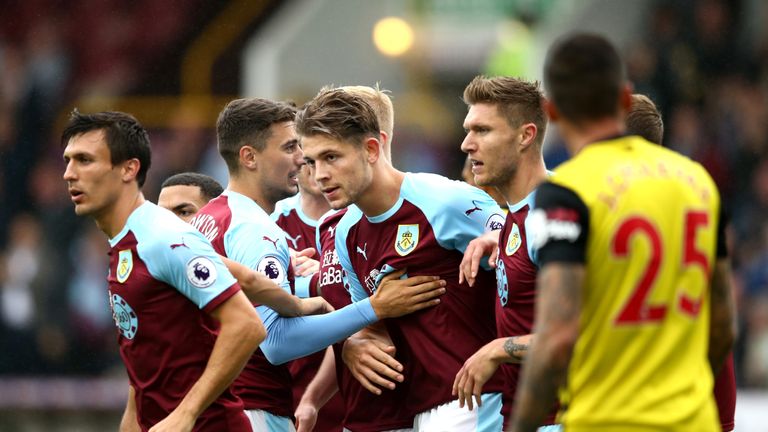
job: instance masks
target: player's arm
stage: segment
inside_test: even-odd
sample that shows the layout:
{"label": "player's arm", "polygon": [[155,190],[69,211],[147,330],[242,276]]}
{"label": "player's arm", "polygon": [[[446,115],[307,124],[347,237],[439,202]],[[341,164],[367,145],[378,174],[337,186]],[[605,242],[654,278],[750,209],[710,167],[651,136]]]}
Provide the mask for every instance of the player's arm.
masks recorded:
{"label": "player's arm", "polygon": [[537,340],[531,346],[522,370],[521,379],[516,398],[516,407],[512,421],[512,430],[519,432],[534,432],[541,425],[556,398],[558,388],[566,383],[566,374],[579,333],[583,283],[585,276],[586,248],[589,225],[589,212],[581,199],[571,190],[546,182],[537,190],[535,208],[529,218],[534,218],[535,243],[541,268],[538,276],[534,331]]}
{"label": "player's arm", "polygon": [[581,307],[581,291],[586,270],[582,264],[566,263],[552,263],[544,266],[539,275],[539,292],[536,304],[537,317],[535,326],[537,337],[536,343],[532,345],[527,360],[523,366],[521,382],[517,392],[515,413],[512,423],[512,430],[519,432],[534,432],[544,421],[557,395],[557,389],[566,383],[566,376],[573,350],[579,334],[579,319]]}
{"label": "player's arm", "polygon": [[402,373],[403,365],[395,359],[396,349],[383,323],[379,322],[366,328],[351,336],[345,341],[342,352],[342,359],[354,378],[358,380],[363,387],[374,394],[380,395],[382,388],[393,390],[397,384],[405,379]]}
{"label": "player's arm", "polygon": [[272,310],[260,305],[257,310],[264,321],[268,330],[268,337],[260,347],[270,363],[278,364],[314,353],[340,340],[381,319],[397,317],[439,304],[438,297],[445,293],[445,281],[433,276],[415,276],[404,280],[396,279],[404,274],[404,270],[384,277],[374,297],[357,301],[339,310],[326,314],[292,318],[277,318]]}
{"label": "player's arm", "polygon": [[522,363],[533,339],[533,334],[526,335],[498,338],[490,342],[481,348],[466,361],[455,377],[452,389],[452,394],[458,397],[460,407],[464,407],[466,403],[469,409],[473,410],[473,396],[478,406],[482,405],[481,397],[483,385],[488,381],[502,363]]}
{"label": "player's arm", "polygon": [[205,369],[202,374],[176,408],[162,421],[153,427],[149,432],[174,431],[191,431],[197,418],[235,379],[266,334],[264,329],[253,307],[242,292],[237,292],[215,308],[210,313],[220,324],[218,336]]}
{"label": "player's arm", "polygon": [[139,425],[138,420],[135,399],[135,392],[133,387],[129,385],[128,398],[125,410],[122,417],[119,432],[141,432],[141,429]]}
{"label": "player's arm", "polygon": [[492,230],[470,241],[464,253],[463,258],[460,264],[459,284],[466,280],[470,286],[473,286],[483,258],[488,257],[488,264],[491,268],[495,268],[498,250],[499,237],[501,230]]}
{"label": "player's arm", "polygon": [[282,316],[301,316],[329,312],[334,309],[321,297],[302,299],[290,294],[273,282],[266,276],[243,265],[222,256],[222,259],[229,270],[238,281],[243,291],[251,302],[266,305]]}
{"label": "player's arm", "polygon": [[335,395],[338,390],[338,384],[336,378],[335,359],[333,348],[328,347],[322,362],[315,376],[307,386],[297,407],[294,414],[296,421],[296,428],[297,432],[311,432],[317,420],[317,416],[320,409]]}
{"label": "player's arm", "polygon": [[718,229],[717,258],[713,273],[711,282],[709,359],[714,375],[717,376],[731,350],[736,337],[737,329],[735,307],[731,283],[731,271],[726,248],[725,234],[726,218],[721,213]]}

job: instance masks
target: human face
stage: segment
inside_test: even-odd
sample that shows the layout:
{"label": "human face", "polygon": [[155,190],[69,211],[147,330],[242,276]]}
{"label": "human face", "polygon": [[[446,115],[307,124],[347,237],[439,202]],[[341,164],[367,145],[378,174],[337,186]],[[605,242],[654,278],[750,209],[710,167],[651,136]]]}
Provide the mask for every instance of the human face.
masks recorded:
{"label": "human face", "polygon": [[110,151],[107,145],[104,130],[96,130],[77,135],[70,139],[62,155],[67,166],[62,178],[67,182],[70,197],[75,206],[75,214],[83,216],[91,216],[97,219],[104,217],[112,210],[119,199],[124,182],[122,176],[123,166],[125,162],[115,165],[111,163]]}
{"label": "human face", "polygon": [[470,106],[463,125],[467,134],[461,145],[461,150],[468,154],[472,172],[476,184],[480,186],[501,186],[509,182],[517,170],[520,158],[519,145],[522,139],[521,128],[513,128],[501,114],[495,104],[483,103],[478,103]]}
{"label": "human face", "polygon": [[321,197],[323,196],[322,192],[319,187],[309,166],[305,163],[301,168],[298,175],[298,179],[299,189],[301,193],[315,197]]}
{"label": "human face", "polygon": [[304,151],[304,158],[314,174],[315,179],[322,193],[333,209],[341,209],[357,202],[372,182],[372,170],[366,159],[367,154],[365,149],[348,142],[338,140],[324,135],[319,134],[312,136],[302,137],[302,143]]}
{"label": "human face", "polygon": [[283,122],[270,125],[270,135],[263,150],[259,153],[257,175],[260,189],[265,198],[273,204],[282,199],[295,195],[298,191],[298,174],[301,167],[304,163],[302,150],[299,145],[293,122]]}
{"label": "human face", "polygon": [[158,199],[159,206],[169,210],[186,222],[190,221],[202,207],[206,205],[207,201],[203,196],[199,187],[194,185],[175,185],[164,187],[160,192]]}

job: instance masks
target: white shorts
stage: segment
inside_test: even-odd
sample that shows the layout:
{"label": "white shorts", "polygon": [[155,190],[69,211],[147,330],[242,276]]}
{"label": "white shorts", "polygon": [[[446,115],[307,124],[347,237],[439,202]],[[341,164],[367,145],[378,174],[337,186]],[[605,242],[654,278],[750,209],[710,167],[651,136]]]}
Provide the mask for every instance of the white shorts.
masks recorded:
{"label": "white shorts", "polygon": [[476,407],[471,411],[466,407],[460,408],[457,400],[443,404],[421,413],[417,414],[414,420],[414,431],[421,432],[500,432],[503,427],[503,417],[500,412],[502,405],[501,393],[487,393],[481,395],[482,406]]}
{"label": "white shorts", "polygon": [[295,427],[291,419],[287,417],[277,416],[263,410],[245,410],[245,413],[249,420],[253,431],[256,432],[295,432]]}

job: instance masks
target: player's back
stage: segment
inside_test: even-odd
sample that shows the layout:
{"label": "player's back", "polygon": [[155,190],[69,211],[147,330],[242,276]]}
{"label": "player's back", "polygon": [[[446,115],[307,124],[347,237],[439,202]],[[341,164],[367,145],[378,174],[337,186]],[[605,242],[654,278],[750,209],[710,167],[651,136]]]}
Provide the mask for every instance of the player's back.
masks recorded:
{"label": "player's back", "polygon": [[[676,153],[636,137],[621,137],[612,140],[590,144],[571,160],[560,167],[550,181],[573,190],[586,205],[589,220],[586,261],[587,272],[583,294],[581,329],[569,370],[567,388],[561,395],[565,410],[562,420],[569,431],[589,430],[636,431],[654,430],[697,431],[716,430],[716,413],[712,398],[712,376],[707,357],[709,314],[708,286],[715,257],[720,206],[718,193],[712,180],[700,165]],[[568,235],[570,215],[535,214],[530,216],[550,219],[541,238]],[[552,219],[566,222],[558,227],[551,223]]]}

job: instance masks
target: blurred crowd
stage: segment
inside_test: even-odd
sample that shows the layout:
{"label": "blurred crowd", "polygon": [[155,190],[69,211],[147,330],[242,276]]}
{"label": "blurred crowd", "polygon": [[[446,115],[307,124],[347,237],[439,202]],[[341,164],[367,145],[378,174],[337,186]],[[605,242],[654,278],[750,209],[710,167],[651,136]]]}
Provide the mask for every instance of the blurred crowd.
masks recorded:
{"label": "blurred crowd", "polygon": [[[0,287],[0,375],[105,374],[119,367],[114,329],[106,295],[107,242],[91,222],[75,218],[63,180],[57,122],[76,97],[89,94],[128,95],[139,81],[151,78],[142,66],[166,54],[190,23],[195,1],[178,2],[87,0],[65,2],[29,1],[1,1],[0,55]],[[768,18],[768,6],[759,1],[677,0],[658,2],[647,18],[646,33],[626,47],[627,69],[637,92],[648,94],[658,105],[666,121],[665,145],[703,163],[717,180],[732,223],[729,238],[738,298],[740,337],[735,352],[739,385],[768,388],[768,150],[768,32],[758,24]],[[192,169],[216,174],[216,156],[211,129],[200,128],[191,113],[178,112],[169,128],[150,131],[153,144],[153,164],[146,188],[148,197],[154,200],[159,183],[169,174]],[[450,163],[460,159],[435,156],[433,169],[456,179],[461,168]],[[462,136],[455,136],[456,152]]]}

